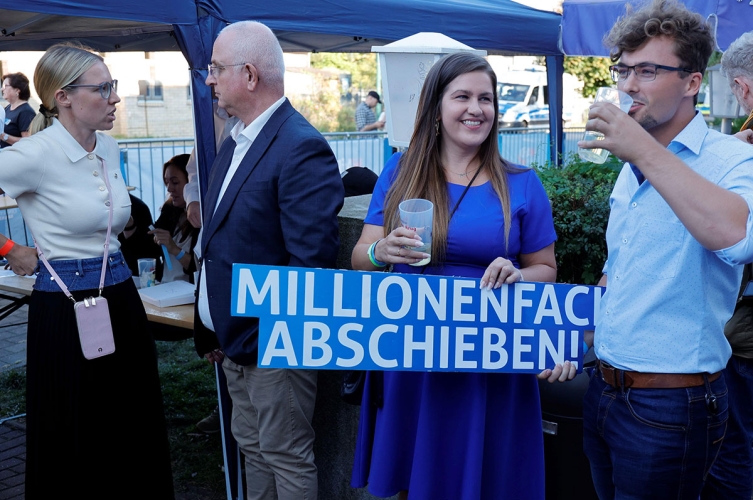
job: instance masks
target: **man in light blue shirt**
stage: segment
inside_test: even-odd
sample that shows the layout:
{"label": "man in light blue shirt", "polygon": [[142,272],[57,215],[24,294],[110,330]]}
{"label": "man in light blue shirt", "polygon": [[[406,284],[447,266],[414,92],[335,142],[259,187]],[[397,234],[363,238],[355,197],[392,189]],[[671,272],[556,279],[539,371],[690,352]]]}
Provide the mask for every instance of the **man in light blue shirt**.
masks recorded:
{"label": "man in light blue shirt", "polygon": [[715,46],[711,29],[702,18],[674,0],[658,0],[619,19],[607,37],[615,65],[610,68],[618,87],[635,100],[628,115],[609,103],[592,105],[586,129],[603,132],[605,140],[581,142],[580,147],[603,147],[626,162],[610,197],[611,212],[607,230],[608,257],[601,284],[607,286],[596,325],[594,344],[599,363],[584,400],[584,449],[589,459],[596,490],[600,498],[697,499],[724,436],[727,419],[727,390],[722,372],[732,352],[722,330],[732,313],[743,264],[753,260],[753,211],[753,151],[739,140],[708,129],[701,115],[695,112],[695,103],[709,56]]}

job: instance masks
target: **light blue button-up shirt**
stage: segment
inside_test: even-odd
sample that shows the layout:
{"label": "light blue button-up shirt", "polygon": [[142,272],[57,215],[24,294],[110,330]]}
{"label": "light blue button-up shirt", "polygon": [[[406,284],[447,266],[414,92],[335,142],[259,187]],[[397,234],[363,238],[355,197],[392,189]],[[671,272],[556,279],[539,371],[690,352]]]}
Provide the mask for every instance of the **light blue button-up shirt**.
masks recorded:
{"label": "light blue button-up shirt", "polygon": [[700,112],[667,147],[690,168],[708,180],[744,197],[749,209],[745,238],[731,247],[716,251],[707,250],[689,233],[669,206],[648,181],[639,185],[629,164],[624,165],[610,198],[611,211],[607,231],[608,258],[603,271],[608,275],[607,290],[601,301],[600,313],[597,319],[594,343],[598,358],[618,368],[642,372],[669,373],[714,373],[724,368],[732,352],[723,332],[724,323],[731,317],[738,293],[743,264],[753,259],[753,147],[737,139],[708,129]]}

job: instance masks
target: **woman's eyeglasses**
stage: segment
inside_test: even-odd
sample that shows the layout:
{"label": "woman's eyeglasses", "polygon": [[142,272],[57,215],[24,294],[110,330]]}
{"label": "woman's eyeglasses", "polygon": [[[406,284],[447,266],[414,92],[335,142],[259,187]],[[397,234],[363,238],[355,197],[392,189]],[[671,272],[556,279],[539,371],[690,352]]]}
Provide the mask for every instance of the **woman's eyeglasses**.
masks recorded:
{"label": "woman's eyeglasses", "polygon": [[113,91],[117,92],[118,80],[114,80],[110,82],[105,82],[98,85],[92,84],[73,84],[63,87],[64,89],[69,88],[97,88],[100,94],[103,99],[108,99]]}

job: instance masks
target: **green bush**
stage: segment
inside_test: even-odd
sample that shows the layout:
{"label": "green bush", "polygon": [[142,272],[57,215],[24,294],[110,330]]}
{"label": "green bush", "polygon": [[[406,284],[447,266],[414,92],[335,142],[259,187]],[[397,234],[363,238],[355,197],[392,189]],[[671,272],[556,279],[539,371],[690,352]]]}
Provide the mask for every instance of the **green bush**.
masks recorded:
{"label": "green bush", "polygon": [[565,159],[564,166],[560,168],[549,164],[534,166],[551,202],[555,227],[558,237],[555,247],[558,270],[558,282],[571,283],[596,284],[601,276],[601,270],[606,259],[606,248],[605,233],[609,215],[609,197],[618,174],[622,166],[622,162],[612,156],[602,165],[582,161],[575,153]]}
{"label": "green bush", "polygon": [[25,367],[6,371],[0,373],[0,419],[9,417],[25,413],[26,372]]}

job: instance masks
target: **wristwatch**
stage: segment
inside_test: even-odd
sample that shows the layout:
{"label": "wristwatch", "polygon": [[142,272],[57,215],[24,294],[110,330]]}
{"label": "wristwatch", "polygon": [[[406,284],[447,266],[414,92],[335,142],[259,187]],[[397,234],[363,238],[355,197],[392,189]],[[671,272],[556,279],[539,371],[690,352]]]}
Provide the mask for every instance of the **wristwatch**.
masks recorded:
{"label": "wristwatch", "polygon": [[3,133],[0,137],[3,141],[7,142],[8,138],[9,140],[9,135],[7,133]]}

